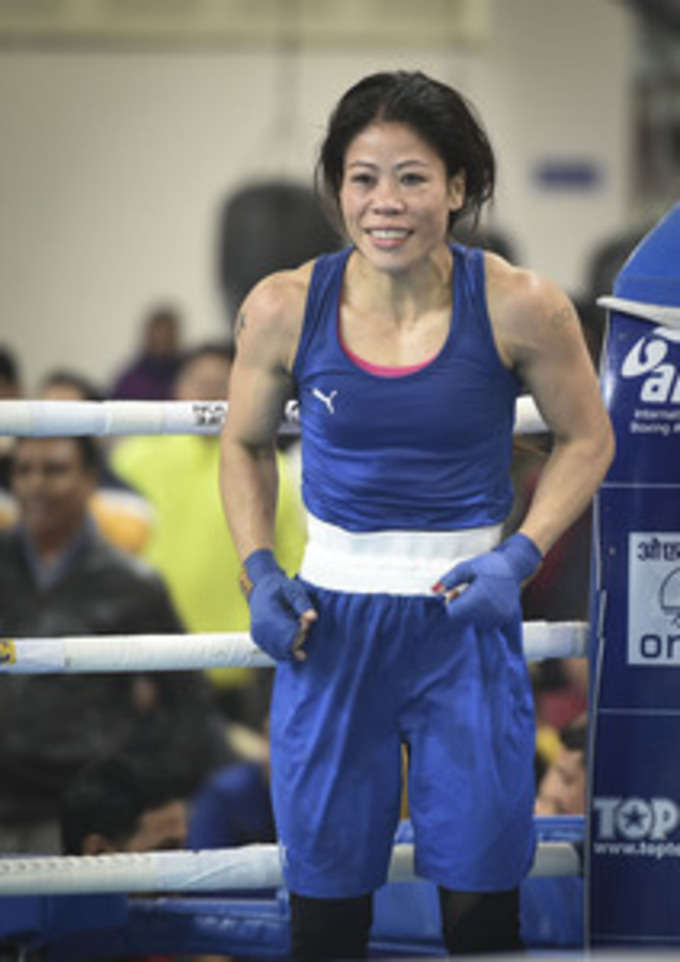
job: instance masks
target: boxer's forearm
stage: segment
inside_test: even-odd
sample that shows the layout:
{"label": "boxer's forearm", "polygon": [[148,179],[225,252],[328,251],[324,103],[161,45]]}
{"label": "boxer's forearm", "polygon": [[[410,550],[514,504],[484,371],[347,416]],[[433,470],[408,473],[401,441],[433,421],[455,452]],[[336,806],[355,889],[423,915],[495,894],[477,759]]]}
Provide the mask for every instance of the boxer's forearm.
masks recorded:
{"label": "boxer's forearm", "polygon": [[551,454],[542,472],[528,511],[519,530],[532,539],[544,555],[570,525],[576,521],[589,505],[607,471],[613,455],[613,438],[607,421],[603,421],[601,435],[565,442],[556,441]]}
{"label": "boxer's forearm", "polygon": [[273,446],[253,447],[225,438],[222,445],[222,455],[220,477],[220,491],[226,516],[238,554],[242,560],[254,551],[261,548],[274,549],[275,535],[275,522],[278,480],[275,451]]}

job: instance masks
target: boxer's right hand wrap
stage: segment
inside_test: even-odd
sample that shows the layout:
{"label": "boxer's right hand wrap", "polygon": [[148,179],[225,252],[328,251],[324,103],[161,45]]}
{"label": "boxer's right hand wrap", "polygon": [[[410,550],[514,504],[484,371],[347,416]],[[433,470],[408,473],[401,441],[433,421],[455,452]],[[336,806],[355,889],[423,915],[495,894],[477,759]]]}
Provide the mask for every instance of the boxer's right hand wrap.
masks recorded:
{"label": "boxer's right hand wrap", "polygon": [[245,559],[239,578],[239,582],[248,602],[250,610],[250,633],[255,643],[277,661],[292,660],[294,645],[300,631],[300,615],[314,607],[306,591],[299,582],[288,577],[276,561],[272,551],[268,549],[257,549]]}

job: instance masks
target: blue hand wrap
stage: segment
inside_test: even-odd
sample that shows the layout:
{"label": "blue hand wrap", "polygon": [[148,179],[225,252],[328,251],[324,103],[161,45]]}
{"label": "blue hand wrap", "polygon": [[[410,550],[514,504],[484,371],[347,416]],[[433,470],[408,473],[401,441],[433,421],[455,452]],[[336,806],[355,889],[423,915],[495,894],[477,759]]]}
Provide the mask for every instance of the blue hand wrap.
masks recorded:
{"label": "blue hand wrap", "polygon": [[288,577],[276,561],[271,550],[259,549],[250,554],[245,560],[240,581],[249,604],[251,621],[250,632],[254,642],[276,660],[293,660],[293,644],[300,630],[299,615],[313,607],[308,594],[299,582]]}
{"label": "blue hand wrap", "polygon": [[532,540],[521,533],[515,533],[491,551],[459,563],[441,578],[439,583],[446,591],[467,583],[463,592],[446,603],[448,615],[455,621],[471,623],[484,630],[501,626],[516,616],[520,606],[521,583],[536,572],[542,560],[542,555]]}

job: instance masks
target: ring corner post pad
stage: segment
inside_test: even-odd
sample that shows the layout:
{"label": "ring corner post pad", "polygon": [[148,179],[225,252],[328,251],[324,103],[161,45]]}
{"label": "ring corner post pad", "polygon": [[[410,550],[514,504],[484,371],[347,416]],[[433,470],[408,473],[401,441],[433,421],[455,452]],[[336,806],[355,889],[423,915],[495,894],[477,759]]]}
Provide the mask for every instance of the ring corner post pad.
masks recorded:
{"label": "ring corner post pad", "polygon": [[626,307],[610,305],[601,371],[604,398],[616,433],[616,456],[596,498],[591,605],[591,680],[586,849],[586,939],[591,948],[663,950],[680,947],[680,913],[671,892],[677,892],[680,867],[680,767],[674,762],[680,737],[680,526],[680,330],[654,321],[649,308],[680,309],[680,208],[679,204],[645,236],[616,277],[612,301]]}

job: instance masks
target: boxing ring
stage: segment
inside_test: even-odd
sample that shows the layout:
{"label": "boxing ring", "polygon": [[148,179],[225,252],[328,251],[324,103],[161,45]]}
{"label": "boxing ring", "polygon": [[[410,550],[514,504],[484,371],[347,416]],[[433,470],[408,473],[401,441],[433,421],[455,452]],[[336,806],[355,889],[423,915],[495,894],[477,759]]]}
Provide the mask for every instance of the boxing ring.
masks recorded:
{"label": "boxing ring", "polygon": [[[94,948],[99,930],[108,933],[99,950],[107,954],[111,946],[161,951],[179,939],[186,951],[256,952],[274,957],[286,953],[287,910],[278,850],[275,845],[251,845],[237,849],[68,857],[11,857],[0,859],[0,916],[12,912],[4,935],[24,931],[49,946],[49,958],[74,958]],[[188,670],[228,666],[271,667],[275,662],[244,633],[208,633],[181,635],[88,636],[0,639],[0,673],[24,674]],[[226,402],[112,402],[5,401],[0,403],[0,433],[38,437],[80,435],[171,434],[219,434],[227,412]],[[413,869],[413,843],[409,823],[401,823],[394,845],[386,891],[377,895],[373,947],[395,953],[440,952],[437,907],[426,884],[416,880]],[[539,844],[531,874],[534,879],[579,879],[582,871],[583,818],[537,820]],[[586,654],[588,627],[584,622],[527,622],[524,627],[525,655],[531,661],[549,657],[582,657]],[[516,431],[529,434],[546,428],[529,398],[518,402]],[[272,899],[228,898],[230,892],[271,890]],[[127,893],[183,893],[181,897],[127,900]],[[297,409],[294,403],[286,408],[286,431],[296,431]],[[405,897],[415,924],[412,931],[400,923]],[[22,895],[23,913],[17,918],[15,905]],[[221,899],[195,896],[220,891]]]}
{"label": "boxing ring", "polygon": [[[252,845],[234,849],[73,857],[0,857],[0,938],[43,947],[49,960],[74,960],[96,951],[103,955],[137,952],[206,952],[280,957],[286,954],[287,903],[276,845]],[[607,658],[608,622],[617,585],[609,583],[611,565],[595,535],[591,622],[525,622],[525,654],[530,661],[548,657],[590,657],[593,677],[589,763],[589,805],[587,817],[536,818],[538,847],[525,892],[549,879],[554,887],[542,896],[567,901],[575,917],[542,933],[544,946],[582,946],[584,863],[591,892],[585,901],[588,938],[591,944],[644,944],[644,933],[625,936],[627,923],[605,909],[605,927],[614,918],[619,932],[601,933],[600,893],[594,895],[593,877],[608,897],[629,874],[614,847],[619,835],[626,836],[626,823],[619,805],[640,802],[658,820],[647,827],[649,838],[670,843],[679,820],[667,780],[646,803],[637,790],[601,784],[612,776],[600,761],[605,747],[614,745],[602,724],[626,714],[620,702],[613,712],[607,700],[604,674]],[[159,671],[236,666],[267,667],[274,663],[244,634],[216,633],[179,636],[157,635],[3,639],[0,643],[0,673]],[[155,434],[218,434],[228,410],[225,402],[73,402],[1,401],[0,434],[36,436]],[[435,887],[413,876],[413,836],[408,822],[401,824],[394,843],[388,883],[376,896],[376,917],[371,944],[375,953],[442,955]],[[661,301],[661,313],[645,288],[645,311],[635,311],[641,297],[612,299],[607,352],[614,360],[602,369],[605,399],[616,398],[616,363],[624,379],[653,374],[670,361],[674,349],[680,371],[680,298]],[[517,407],[515,432],[531,434],[546,428],[530,399],[520,398]],[[659,516],[658,508],[648,531],[677,532],[677,568],[680,572],[680,510],[675,510],[675,523]],[[608,509],[606,485],[619,492],[626,483],[610,473],[596,502],[597,525]],[[666,247],[669,221],[680,264],[680,205],[661,225]],[[672,407],[670,422],[680,431],[680,375],[668,393]],[[621,336],[631,324],[636,343],[620,361]],[[293,401],[286,407],[285,430],[296,431],[297,409]],[[631,875],[636,883],[659,886],[659,878],[640,876],[641,858]],[[651,660],[657,635],[647,631],[641,644]],[[680,924],[677,918],[664,943],[680,945]],[[660,338],[649,340],[650,324],[661,325],[664,349],[655,346]],[[127,899],[127,893],[174,893],[165,897]],[[269,890],[269,898],[244,898],[243,891]],[[618,410],[610,405],[610,413],[620,438]],[[634,603],[627,597],[629,621],[636,616]],[[600,849],[604,824],[610,848]],[[647,838],[628,828],[630,841]],[[664,869],[680,864],[657,857]],[[680,664],[673,651],[666,670]],[[219,899],[202,897],[205,892],[220,893]],[[642,867],[654,871],[654,859]],[[638,432],[647,439],[656,432]],[[660,884],[670,884],[665,872]]]}

